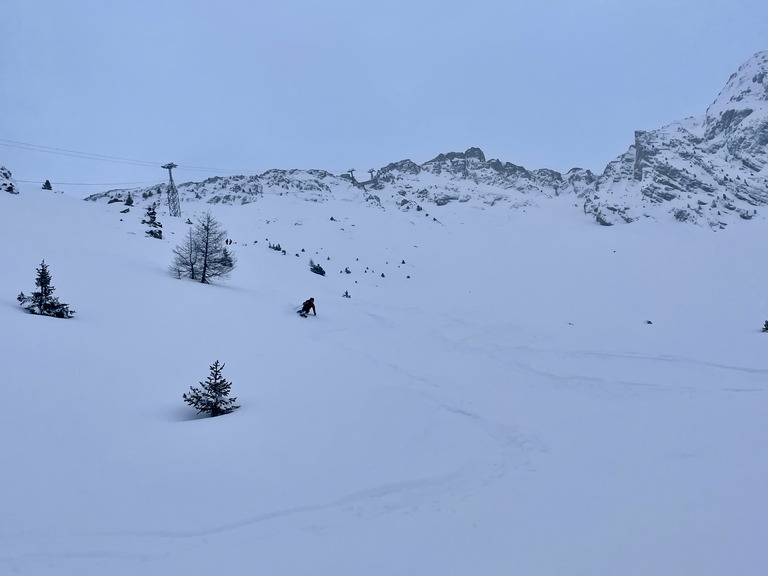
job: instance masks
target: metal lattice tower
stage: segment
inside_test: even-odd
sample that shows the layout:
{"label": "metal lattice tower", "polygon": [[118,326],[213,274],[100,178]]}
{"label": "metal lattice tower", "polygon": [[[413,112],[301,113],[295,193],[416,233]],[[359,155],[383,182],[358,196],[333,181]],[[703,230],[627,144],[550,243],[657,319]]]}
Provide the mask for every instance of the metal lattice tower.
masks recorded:
{"label": "metal lattice tower", "polygon": [[168,200],[169,212],[171,217],[181,217],[180,204],[178,194],[172,175],[172,169],[178,166],[173,163],[169,163],[161,167],[169,171]]}

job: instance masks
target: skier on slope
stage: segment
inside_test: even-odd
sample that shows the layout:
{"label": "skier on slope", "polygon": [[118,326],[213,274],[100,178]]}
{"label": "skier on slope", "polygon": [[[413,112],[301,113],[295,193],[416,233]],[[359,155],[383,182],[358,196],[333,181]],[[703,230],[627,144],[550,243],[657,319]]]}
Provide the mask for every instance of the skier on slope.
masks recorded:
{"label": "skier on slope", "polygon": [[313,296],[303,303],[300,312],[301,316],[307,316],[311,309],[316,317],[316,310]]}

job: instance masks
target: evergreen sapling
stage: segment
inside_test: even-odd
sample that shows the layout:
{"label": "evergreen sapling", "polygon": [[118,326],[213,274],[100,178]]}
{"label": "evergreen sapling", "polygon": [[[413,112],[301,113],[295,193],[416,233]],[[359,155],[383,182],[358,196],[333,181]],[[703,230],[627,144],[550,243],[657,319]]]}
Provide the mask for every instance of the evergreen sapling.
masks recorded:
{"label": "evergreen sapling", "polygon": [[68,304],[60,303],[57,297],[52,295],[56,288],[51,283],[52,278],[48,268],[43,259],[39,268],[37,268],[37,277],[35,281],[38,290],[27,296],[21,291],[17,298],[18,302],[27,309],[30,313],[40,315],[51,316],[59,318],[72,318],[76,311],[70,309]]}
{"label": "evergreen sapling", "polygon": [[229,398],[231,383],[224,379],[221,373],[225,365],[217,360],[210,368],[210,374],[205,382],[199,383],[202,388],[190,387],[190,392],[183,394],[184,401],[201,413],[208,413],[213,417],[230,413],[241,406],[235,405],[236,398]]}

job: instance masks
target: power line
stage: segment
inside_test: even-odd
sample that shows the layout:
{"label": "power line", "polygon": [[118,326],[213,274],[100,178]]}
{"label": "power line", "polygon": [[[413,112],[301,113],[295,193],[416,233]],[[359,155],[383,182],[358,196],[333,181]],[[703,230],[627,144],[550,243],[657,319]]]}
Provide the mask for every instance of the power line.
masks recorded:
{"label": "power line", "polygon": [[[18,149],[60,155],[89,160],[116,163],[155,168],[163,164],[160,162],[154,162],[85,152],[11,140],[0,138],[0,145]],[[250,170],[239,170],[203,167],[196,166],[178,165],[180,169],[187,171],[233,174],[256,174],[258,171]]]}
{"label": "power line", "polygon": [[26,150],[67,156],[100,161],[119,163],[123,163],[148,167],[156,167],[159,163],[136,160],[77,151],[46,146],[9,140],[4,139],[0,139],[0,145],[8,147]]}

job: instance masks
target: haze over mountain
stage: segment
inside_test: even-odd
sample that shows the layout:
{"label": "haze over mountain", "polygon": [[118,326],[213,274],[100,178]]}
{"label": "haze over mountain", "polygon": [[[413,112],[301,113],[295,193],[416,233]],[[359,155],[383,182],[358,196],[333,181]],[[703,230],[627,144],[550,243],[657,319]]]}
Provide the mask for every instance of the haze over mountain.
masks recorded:
{"label": "haze over mountain", "polygon": [[[395,162],[366,174],[334,174],[321,170],[270,170],[258,176],[215,177],[203,181],[178,184],[181,202],[205,201],[242,204],[254,201],[262,194],[294,194],[315,202],[337,197],[362,198],[368,202],[407,211],[458,202],[477,207],[500,206],[518,208],[541,203],[554,196],[571,195],[576,208],[603,225],[627,223],[648,217],[657,220],[674,219],[720,229],[732,223],[757,217],[768,200],[768,171],[766,158],[768,142],[768,52],[759,52],[742,65],[732,76],[703,116],[684,119],[651,132],[635,132],[635,144],[607,166],[600,176],[577,167],[564,174],[548,169],[528,170],[512,163],[487,158],[479,148],[443,154],[419,165],[409,159]],[[125,198],[129,192],[138,200],[164,201],[165,184],[142,188],[118,189],[89,196],[90,200]]]}

